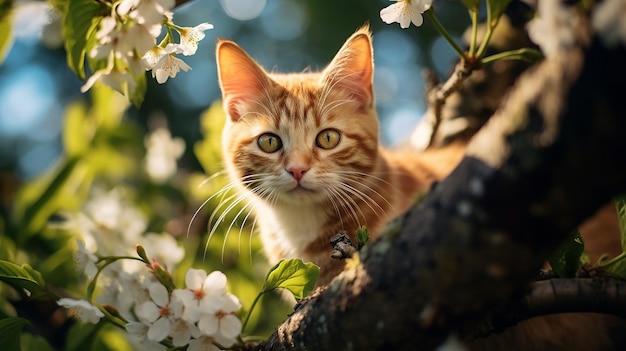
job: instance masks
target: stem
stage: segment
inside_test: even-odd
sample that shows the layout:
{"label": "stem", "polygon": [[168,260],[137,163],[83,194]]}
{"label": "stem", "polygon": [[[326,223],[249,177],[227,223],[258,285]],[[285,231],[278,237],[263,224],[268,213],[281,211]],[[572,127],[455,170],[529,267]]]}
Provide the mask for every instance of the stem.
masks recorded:
{"label": "stem", "polygon": [[540,51],[530,48],[521,48],[521,49],[506,51],[491,55],[481,60],[483,64],[488,64],[500,60],[515,60],[533,61],[533,59],[539,59],[543,56]]}
{"label": "stem", "polygon": [[137,260],[143,263],[143,260],[139,258],[130,256],[114,256],[112,257],[107,257],[101,258],[95,263],[106,262],[100,267],[98,267],[98,270],[95,275],[91,282],[89,283],[87,297],[89,302],[92,303],[93,294],[95,290],[95,286],[98,278],[101,272],[109,265],[121,259],[130,259]]}
{"label": "stem", "polygon": [[618,255],[605,262],[602,262],[599,266],[606,270],[606,268],[613,265],[620,260],[624,259],[624,258],[626,255],[626,251]]}
{"label": "stem", "polygon": [[475,57],[474,54],[475,54],[477,38],[478,26],[478,10],[476,9],[472,9],[474,10],[469,10],[472,23],[472,33],[469,50],[469,56],[471,57]]}
{"label": "stem", "polygon": [[104,308],[100,308],[100,310],[104,313],[107,318],[107,321],[117,327],[123,329],[121,330],[125,330],[125,323],[126,321],[120,319],[109,312]]}
{"label": "stem", "polygon": [[436,17],[432,8],[431,8],[425,12],[426,16],[432,21],[435,27],[439,32],[443,36],[462,59],[466,60],[468,59],[467,54],[454,40],[448,32]]}
{"label": "stem", "polygon": [[264,287],[261,291],[256,297],[251,306],[249,312],[246,317],[245,321],[243,322],[242,329],[242,334],[245,329],[251,315],[257,303],[260,299],[263,294],[267,292]]}

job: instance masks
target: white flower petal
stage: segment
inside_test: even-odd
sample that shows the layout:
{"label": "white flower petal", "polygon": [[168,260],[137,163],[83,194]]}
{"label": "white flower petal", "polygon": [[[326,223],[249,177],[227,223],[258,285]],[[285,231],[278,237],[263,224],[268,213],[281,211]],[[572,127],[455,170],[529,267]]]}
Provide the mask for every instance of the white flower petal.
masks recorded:
{"label": "white flower petal", "polygon": [[147,335],[148,339],[155,341],[160,341],[164,339],[169,335],[171,328],[171,324],[168,318],[160,318],[152,324],[149,328]]}
{"label": "white flower petal", "polygon": [[228,313],[238,311],[241,306],[241,304],[239,300],[235,295],[228,293],[222,297],[222,306],[221,310]]}
{"label": "white flower petal", "polygon": [[148,327],[146,324],[138,322],[130,322],[125,325],[125,330],[129,333],[137,335],[141,335],[144,334],[143,336],[145,337],[147,333]]}
{"label": "white flower petal", "polygon": [[150,301],[146,301],[136,307],[135,311],[138,317],[150,323],[156,321],[160,316],[160,308],[154,302]]}
{"label": "white flower petal", "polygon": [[190,268],[187,272],[185,276],[185,283],[187,288],[194,290],[201,289],[205,280],[207,277],[207,272],[202,269],[196,269]]}
{"label": "white flower petal", "polygon": [[220,351],[220,350],[213,342],[213,338],[206,336],[200,336],[200,337],[192,340],[189,344],[187,351]]}
{"label": "white flower petal", "polygon": [[198,328],[202,334],[211,336],[218,332],[219,325],[219,321],[217,317],[213,314],[205,314],[198,322]]}
{"label": "white flower petal", "polygon": [[234,315],[230,314],[220,318],[220,324],[219,328],[221,333],[228,338],[235,338],[241,334],[242,328],[242,322]]}
{"label": "white flower petal", "polygon": [[149,288],[150,297],[158,306],[163,307],[167,306],[169,302],[169,294],[165,286],[160,283],[152,283]]}
{"label": "white flower petal", "polygon": [[226,292],[227,283],[227,279],[224,273],[220,271],[212,271],[206,278],[204,282],[204,289],[208,294],[208,290],[216,292],[221,295]]}
{"label": "white flower petal", "polygon": [[72,315],[78,319],[84,322],[89,322],[95,324],[99,322],[104,315],[98,308],[92,305],[88,302],[84,300],[77,300],[69,298],[61,298],[56,302],[61,306],[67,308]]}

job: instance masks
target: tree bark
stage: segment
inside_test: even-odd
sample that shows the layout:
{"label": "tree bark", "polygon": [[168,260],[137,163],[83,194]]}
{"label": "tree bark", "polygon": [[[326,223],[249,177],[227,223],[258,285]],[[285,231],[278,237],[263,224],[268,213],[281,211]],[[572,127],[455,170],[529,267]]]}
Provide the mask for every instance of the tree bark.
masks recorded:
{"label": "tree bark", "polygon": [[433,188],[426,198],[406,215],[400,233],[392,237],[386,237],[363,248],[359,261],[350,262],[347,269],[324,289],[299,304],[294,312],[258,350],[394,350],[435,349],[451,335],[465,336],[473,333],[478,325],[490,315],[499,312],[526,293],[548,254],[578,225],[614,196],[626,190],[626,144],[623,137],[626,125],[621,86],[626,82],[626,51],[622,45],[610,50],[592,35],[587,19],[581,15],[572,31],[574,42],[522,75],[514,89],[498,111],[470,142],[466,156],[451,175]]}

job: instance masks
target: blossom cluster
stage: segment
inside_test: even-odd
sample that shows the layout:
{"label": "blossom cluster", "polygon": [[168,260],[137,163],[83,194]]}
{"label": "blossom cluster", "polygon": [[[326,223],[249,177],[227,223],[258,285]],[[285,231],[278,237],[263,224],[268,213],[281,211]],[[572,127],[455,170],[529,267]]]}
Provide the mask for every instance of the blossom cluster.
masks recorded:
{"label": "blossom cluster", "polygon": [[[100,21],[99,28],[95,35],[96,45],[87,53],[91,59],[101,62],[104,67],[95,71],[81,88],[81,92],[87,92],[97,80],[123,93],[132,94],[137,87],[136,79],[146,71],[151,69],[152,75],[159,83],[164,83],[169,78],[174,78],[180,70],[187,71],[191,69],[185,62],[175,55],[182,54],[186,56],[195,54],[198,46],[198,42],[204,38],[204,31],[214,27],[207,22],[194,27],[181,27],[174,24],[172,9],[175,4],[175,0],[117,0],[111,4],[111,13]],[[162,41],[157,45],[157,39],[161,34],[164,26],[167,31]],[[177,44],[172,32],[177,32],[180,40]]]}
{"label": "blossom cluster", "polygon": [[242,323],[235,313],[241,306],[239,300],[227,291],[226,282],[226,277],[222,272],[214,271],[208,275],[203,269],[189,269],[185,277],[187,289],[175,289],[169,292],[165,286],[159,282],[152,282],[148,287],[149,298],[136,306],[135,311],[140,321],[129,322],[126,326],[126,330],[140,342],[157,342],[171,336],[173,346],[180,346],[189,345],[188,350],[196,350],[219,349],[216,345],[227,348],[232,346],[236,341],[242,330]]}
{"label": "blossom cluster", "polygon": [[[145,233],[148,221],[140,210],[130,205],[123,191],[116,189],[107,192],[97,189],[86,203],[82,212],[75,217],[74,224],[79,234],[78,248],[74,255],[78,270],[89,278],[93,286],[92,291],[97,291],[96,303],[107,308],[102,310],[91,303],[91,296],[86,300],[63,298],[58,301],[59,305],[66,307],[76,318],[86,322],[97,323],[106,315],[103,310],[113,314],[109,317],[125,328],[127,337],[135,350],[166,350],[164,343],[178,347],[188,345],[187,350],[217,350],[230,347],[237,341],[242,329],[242,323],[235,314],[241,307],[238,298],[228,292],[226,276],[218,270],[209,274],[200,269],[188,269],[185,279],[186,288],[175,288],[170,272],[183,260],[184,251],[170,234]],[[141,243],[140,249],[136,249],[137,243]]]}

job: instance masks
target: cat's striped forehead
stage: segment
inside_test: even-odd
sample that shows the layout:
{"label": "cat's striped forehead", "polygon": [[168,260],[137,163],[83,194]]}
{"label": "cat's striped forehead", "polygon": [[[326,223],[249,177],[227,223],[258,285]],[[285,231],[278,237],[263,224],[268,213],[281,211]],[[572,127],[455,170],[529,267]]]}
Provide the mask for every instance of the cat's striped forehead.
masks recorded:
{"label": "cat's striped forehead", "polygon": [[[357,102],[344,92],[331,89],[320,82],[318,73],[282,74],[271,74],[272,79],[280,86],[275,96],[265,102],[267,111],[271,111],[269,117],[277,130],[289,123],[297,128],[314,128],[329,127],[324,125],[335,122],[341,124],[340,117],[360,114],[365,111],[358,111],[359,106]],[[377,125],[377,117],[370,112],[368,116],[361,116],[362,123]],[[350,122],[359,122],[349,117]]]}

